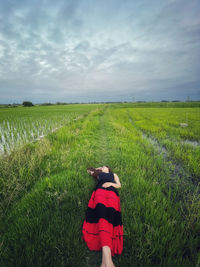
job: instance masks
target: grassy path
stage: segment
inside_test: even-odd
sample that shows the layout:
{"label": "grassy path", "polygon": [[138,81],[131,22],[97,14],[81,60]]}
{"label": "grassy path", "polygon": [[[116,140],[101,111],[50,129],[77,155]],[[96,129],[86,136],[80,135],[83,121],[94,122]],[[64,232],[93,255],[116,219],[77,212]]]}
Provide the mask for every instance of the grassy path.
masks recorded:
{"label": "grassy path", "polygon": [[109,153],[108,140],[106,124],[108,123],[107,120],[106,116],[107,112],[107,108],[103,111],[105,112],[101,115],[99,120],[100,124],[100,130],[99,132],[100,138],[99,145],[100,143],[98,154],[99,152],[99,158],[100,166],[107,165],[109,165]]}
{"label": "grassy path", "polygon": [[[99,115],[99,130],[97,134],[98,137],[96,145],[96,149],[95,154],[96,154],[97,164],[93,166],[97,167],[105,165],[110,165],[110,159],[112,152],[109,147],[109,134],[108,130],[111,126],[110,123],[108,119],[108,115],[109,108],[105,107]],[[99,267],[101,263],[102,256],[102,252],[98,251],[91,251],[87,250],[87,267]],[[88,201],[90,197],[91,196],[88,196]]]}

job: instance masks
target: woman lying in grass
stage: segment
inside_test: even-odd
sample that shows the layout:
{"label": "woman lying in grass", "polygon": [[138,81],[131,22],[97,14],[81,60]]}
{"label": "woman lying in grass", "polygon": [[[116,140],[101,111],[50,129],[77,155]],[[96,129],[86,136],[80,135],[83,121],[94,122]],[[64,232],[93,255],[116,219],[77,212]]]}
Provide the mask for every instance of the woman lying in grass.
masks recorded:
{"label": "woman lying in grass", "polygon": [[113,263],[112,258],[115,254],[121,254],[123,249],[123,227],[121,215],[120,198],[119,194],[116,188],[120,188],[121,184],[118,177],[116,173],[112,173],[111,169],[107,166],[96,168],[88,168],[87,171],[89,174],[97,178],[98,183],[92,194],[92,195],[89,201],[86,213],[86,217],[83,224],[82,231],[82,238],[86,243],[90,250],[102,250],[102,262],[101,267],[114,267]]}

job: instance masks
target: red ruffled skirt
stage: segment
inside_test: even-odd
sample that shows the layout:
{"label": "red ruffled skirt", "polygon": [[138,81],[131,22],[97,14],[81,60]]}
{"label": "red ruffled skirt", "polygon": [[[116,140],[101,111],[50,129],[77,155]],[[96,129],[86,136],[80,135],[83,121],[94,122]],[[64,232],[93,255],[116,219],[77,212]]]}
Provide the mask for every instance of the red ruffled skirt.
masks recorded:
{"label": "red ruffled skirt", "polygon": [[119,194],[115,188],[111,186],[107,188],[100,187],[93,191],[92,195],[89,201],[86,213],[86,217],[83,224],[82,231],[82,240],[86,241],[87,247],[91,250],[96,250],[98,251],[102,249],[102,246],[109,246],[111,250],[111,255],[113,256],[116,254],[121,254],[123,249],[123,228],[121,215],[120,200]]}

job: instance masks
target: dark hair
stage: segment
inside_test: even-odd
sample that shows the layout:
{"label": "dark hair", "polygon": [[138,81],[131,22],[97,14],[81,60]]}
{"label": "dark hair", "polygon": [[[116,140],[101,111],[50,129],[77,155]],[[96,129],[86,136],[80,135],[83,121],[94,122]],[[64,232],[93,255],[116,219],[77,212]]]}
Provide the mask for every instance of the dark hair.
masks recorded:
{"label": "dark hair", "polygon": [[[88,169],[86,170],[93,171],[93,174],[90,174],[94,177],[100,176],[98,175],[103,171],[92,167],[88,167],[90,168],[86,168]],[[112,172],[111,168],[109,166],[105,165],[103,166],[105,166],[109,169],[109,173]]]}

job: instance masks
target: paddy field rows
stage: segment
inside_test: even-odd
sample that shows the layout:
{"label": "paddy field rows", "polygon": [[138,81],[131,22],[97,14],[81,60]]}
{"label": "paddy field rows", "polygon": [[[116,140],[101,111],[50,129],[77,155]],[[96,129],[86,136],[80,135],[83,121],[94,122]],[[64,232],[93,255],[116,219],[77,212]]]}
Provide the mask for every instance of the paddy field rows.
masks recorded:
{"label": "paddy field rows", "polygon": [[[67,106],[63,106],[61,111],[57,111],[62,119],[62,112],[71,119],[64,121],[60,128],[55,131],[50,130],[46,132],[46,136],[32,142],[28,141],[11,149],[9,153],[3,154],[0,161],[0,194],[1,200],[0,227],[1,231],[0,250],[0,266],[100,266],[101,260],[101,252],[89,251],[81,238],[82,225],[90,196],[96,184],[95,179],[87,175],[86,168],[92,166],[109,165],[115,173],[119,176],[122,187],[118,189],[121,201],[122,217],[124,228],[124,249],[122,255],[115,256],[113,260],[116,266],[198,266],[200,262],[199,250],[200,212],[199,182],[200,176],[200,150],[199,107],[169,108],[137,108],[131,105],[107,104],[100,105],[73,105],[67,115]],[[56,116],[55,106],[51,108],[45,116],[45,107],[43,107],[43,117],[51,121],[51,111]],[[179,125],[183,122],[189,124],[186,128]],[[37,121],[37,115],[33,120]]]}
{"label": "paddy field rows", "polygon": [[32,107],[26,108],[22,107],[11,109],[13,108],[0,109],[0,154],[8,153],[17,146],[22,146],[28,142],[33,142],[39,140],[44,137],[48,134],[57,130],[63,126],[71,122],[80,118],[89,112],[94,107],[90,105],[77,105],[75,109],[73,105],[63,106],[58,106],[48,106],[44,107],[42,106]]}

